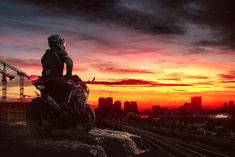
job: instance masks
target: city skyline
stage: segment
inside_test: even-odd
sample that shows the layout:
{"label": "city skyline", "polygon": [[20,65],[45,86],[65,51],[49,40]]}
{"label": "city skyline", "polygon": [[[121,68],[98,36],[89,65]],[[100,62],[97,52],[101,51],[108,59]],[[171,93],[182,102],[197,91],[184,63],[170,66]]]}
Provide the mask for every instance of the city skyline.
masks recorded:
{"label": "city skyline", "polygon": [[[140,104],[136,101],[130,100],[129,101],[127,100],[119,101],[121,100],[116,100],[112,97],[110,96],[108,97],[100,97],[98,98],[98,102],[96,106],[93,106],[94,108],[108,110],[110,111],[114,109],[115,110],[122,110],[126,112],[129,112],[125,109],[131,104],[135,104],[133,105],[136,106],[137,109],[133,109],[136,111],[142,111],[151,109],[152,110],[158,110],[163,107],[163,108],[172,109],[182,109],[190,113],[193,111],[193,113],[202,113],[200,112],[204,109],[212,109],[225,108],[228,106],[234,106],[234,101],[232,100],[226,101],[222,104],[213,108],[208,108],[204,106],[203,105],[202,100],[204,99],[200,96],[194,96],[189,98],[190,101],[191,99],[190,103],[186,101],[185,102],[184,104],[180,104],[176,106],[172,107],[171,107],[156,103],[148,108],[142,108]],[[153,109],[154,108],[156,109]]]}

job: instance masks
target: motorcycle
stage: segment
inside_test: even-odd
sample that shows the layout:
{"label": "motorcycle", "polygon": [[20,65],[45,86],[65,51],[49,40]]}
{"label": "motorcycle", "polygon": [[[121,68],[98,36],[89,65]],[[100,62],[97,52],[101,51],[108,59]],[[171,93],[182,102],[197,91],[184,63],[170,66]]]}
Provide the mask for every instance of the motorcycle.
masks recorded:
{"label": "motorcycle", "polygon": [[[89,132],[95,124],[96,117],[95,113],[93,109],[87,102],[89,94],[89,89],[83,81],[77,75],[73,75],[70,79],[66,80],[66,82],[74,87],[74,90],[70,94],[70,101],[68,105],[63,105],[62,100],[63,102],[64,91],[55,91],[55,89],[50,88],[50,84],[45,80],[40,76],[32,75],[29,78],[34,86],[41,92],[41,96],[33,99],[29,104],[28,108],[27,106],[26,119],[27,123],[32,134],[38,135],[49,134],[56,129],[75,129],[81,132]],[[92,83],[96,78],[92,78],[87,81]]]}

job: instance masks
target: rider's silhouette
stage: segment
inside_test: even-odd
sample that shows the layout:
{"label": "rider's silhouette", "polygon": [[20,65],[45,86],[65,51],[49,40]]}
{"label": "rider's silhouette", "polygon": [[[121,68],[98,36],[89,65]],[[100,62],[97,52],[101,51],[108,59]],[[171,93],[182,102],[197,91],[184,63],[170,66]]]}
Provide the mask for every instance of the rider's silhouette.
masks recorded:
{"label": "rider's silhouette", "polygon": [[45,80],[47,80],[49,85],[55,89],[58,90],[62,90],[66,92],[65,99],[63,103],[68,105],[70,97],[73,88],[67,83],[66,82],[63,77],[64,63],[66,64],[66,73],[65,78],[70,78],[72,75],[73,66],[73,62],[71,58],[70,58],[65,50],[65,43],[64,38],[60,35],[55,34],[57,35],[53,35],[48,38],[48,42],[50,49],[47,50],[41,59],[42,67],[43,67],[42,76]]}

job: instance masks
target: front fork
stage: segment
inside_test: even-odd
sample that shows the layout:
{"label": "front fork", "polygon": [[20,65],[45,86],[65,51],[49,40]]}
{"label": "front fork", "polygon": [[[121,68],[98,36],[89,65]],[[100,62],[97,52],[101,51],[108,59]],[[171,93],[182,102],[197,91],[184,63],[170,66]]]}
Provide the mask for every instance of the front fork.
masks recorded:
{"label": "front fork", "polygon": [[61,108],[53,98],[45,91],[41,91],[41,97],[42,97],[44,102],[46,103],[44,104],[47,104],[51,107],[53,111],[58,112],[62,111],[61,110]]}

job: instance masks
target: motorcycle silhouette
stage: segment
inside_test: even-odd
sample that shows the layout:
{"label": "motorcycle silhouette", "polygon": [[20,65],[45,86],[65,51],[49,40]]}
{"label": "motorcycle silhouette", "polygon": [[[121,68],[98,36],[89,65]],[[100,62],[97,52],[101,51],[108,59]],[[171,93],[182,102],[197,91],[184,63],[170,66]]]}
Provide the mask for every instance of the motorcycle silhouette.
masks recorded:
{"label": "motorcycle silhouette", "polygon": [[[65,105],[61,105],[65,95],[65,91],[61,90],[62,91],[56,91],[55,89],[51,88],[47,81],[42,79],[42,77],[34,75],[31,75],[29,78],[34,86],[41,92],[41,96],[33,99],[29,104],[26,114],[26,120],[30,130],[32,134],[37,135],[42,135],[50,133],[55,129],[75,129],[81,132],[89,132],[95,124],[96,116],[94,111],[90,105],[87,102],[89,94],[89,89],[86,85],[77,75],[73,75],[70,79],[65,81],[75,87],[71,95],[71,99],[69,104]],[[96,79],[94,78],[87,80],[92,82]]]}

